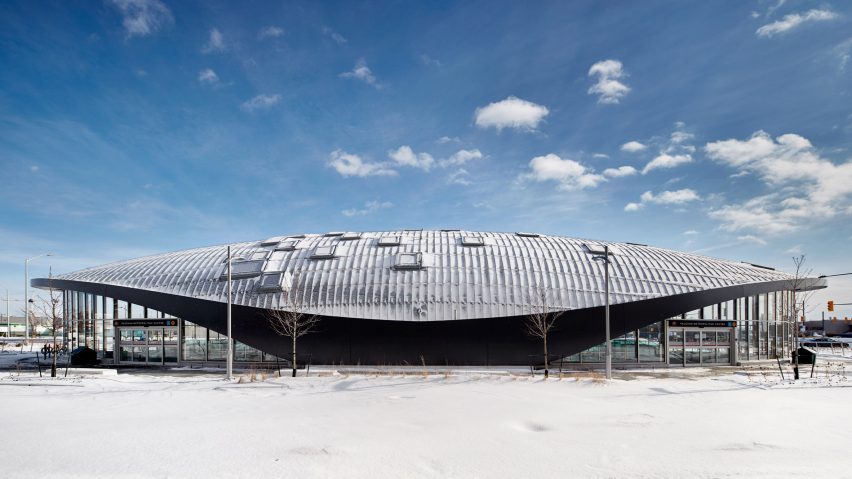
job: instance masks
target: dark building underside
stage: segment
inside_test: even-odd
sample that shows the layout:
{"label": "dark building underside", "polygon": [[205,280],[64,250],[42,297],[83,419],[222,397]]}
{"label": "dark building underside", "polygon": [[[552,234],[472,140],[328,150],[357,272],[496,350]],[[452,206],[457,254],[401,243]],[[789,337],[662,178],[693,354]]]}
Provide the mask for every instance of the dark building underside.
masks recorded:
{"label": "dark building underside", "polygon": [[[526,334],[525,316],[512,317],[420,322],[334,317],[322,317],[317,331],[299,339],[299,354],[311,354],[313,363],[326,364],[398,365],[405,364],[454,365],[527,365],[531,355],[541,354],[541,340]],[[612,338],[689,311],[739,298],[789,289],[789,281],[774,281],[720,288],[614,305],[610,309]],[[154,309],[221,333],[226,332],[226,305],[220,302],[106,284],[66,280],[49,280],[33,279],[32,286],[82,292],[115,298]],[[548,338],[550,354],[570,356],[605,341],[603,306],[562,312]],[[284,357],[290,353],[290,340],[274,333],[264,317],[261,309],[234,305],[233,310],[233,338],[258,350]],[[818,280],[810,280],[812,287],[821,287]]]}

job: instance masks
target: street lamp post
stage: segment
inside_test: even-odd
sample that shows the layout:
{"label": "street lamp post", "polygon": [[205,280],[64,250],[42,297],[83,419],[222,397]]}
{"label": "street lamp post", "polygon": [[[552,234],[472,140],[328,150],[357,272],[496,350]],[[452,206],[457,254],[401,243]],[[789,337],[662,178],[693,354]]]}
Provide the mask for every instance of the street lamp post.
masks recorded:
{"label": "street lamp post", "polygon": [[19,299],[10,299],[8,288],[6,291],[5,304],[6,302],[6,323],[7,329],[6,338],[11,337],[11,327],[10,304],[8,304],[12,301],[22,301]]}
{"label": "street lamp post", "polygon": [[30,302],[28,294],[29,281],[28,278],[28,266],[29,262],[40,257],[47,256],[53,256],[52,252],[39,255],[25,259],[25,299],[24,297],[25,305],[25,340],[28,340],[30,336]]}
{"label": "street lamp post", "polygon": [[227,336],[228,340],[227,345],[227,352],[226,379],[231,380],[233,376],[233,352],[231,344],[232,338],[232,268],[231,247],[228,245],[227,257],[227,270],[227,296]]}
{"label": "street lamp post", "polygon": [[227,264],[227,344],[226,367],[226,378],[230,381],[233,377],[233,352],[232,329],[232,260],[243,260],[243,257],[233,258],[231,252],[231,248],[230,244],[227,248],[227,257],[225,261]]}
{"label": "street lamp post", "polygon": [[606,348],[605,371],[607,380],[612,380],[612,348],[610,328],[610,309],[609,286],[609,267],[610,261],[609,259],[610,253],[608,245],[604,245],[604,256],[597,256],[593,257],[594,260],[603,261],[605,273],[605,334]]}

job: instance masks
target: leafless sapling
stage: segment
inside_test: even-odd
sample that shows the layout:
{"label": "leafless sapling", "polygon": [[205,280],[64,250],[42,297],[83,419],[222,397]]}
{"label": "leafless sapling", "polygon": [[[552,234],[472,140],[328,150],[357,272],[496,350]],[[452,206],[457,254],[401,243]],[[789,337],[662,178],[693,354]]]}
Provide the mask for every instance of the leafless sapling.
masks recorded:
{"label": "leafless sapling", "polygon": [[40,297],[36,303],[35,308],[51,332],[52,337],[51,372],[51,377],[56,377],[58,345],[57,338],[57,331],[64,326],[62,299],[62,292],[53,288],[52,283],[52,273],[48,280],[48,293],[47,297]]}
{"label": "leafless sapling", "polygon": [[302,292],[294,280],[284,298],[284,303],[279,309],[266,309],[265,316],[270,326],[277,334],[291,339],[291,356],[292,376],[296,378],[297,368],[297,342],[298,338],[315,331],[321,318],[315,314],[306,312],[302,297]]}
{"label": "leafless sapling", "polygon": [[793,352],[794,379],[799,379],[798,345],[799,331],[799,320],[805,316],[807,303],[814,291],[808,288],[812,277],[812,270],[805,268],[806,256],[803,254],[792,258],[794,266],[793,277],[787,281],[785,296],[779,308],[782,318],[789,322],[791,326],[791,344]]}
{"label": "leafless sapling", "polygon": [[526,331],[528,335],[542,340],[544,363],[544,376],[546,380],[549,376],[549,367],[548,336],[549,332],[555,329],[557,319],[563,313],[553,307],[550,295],[546,289],[542,287],[535,286],[530,288],[527,295],[527,303],[528,313],[526,317]]}

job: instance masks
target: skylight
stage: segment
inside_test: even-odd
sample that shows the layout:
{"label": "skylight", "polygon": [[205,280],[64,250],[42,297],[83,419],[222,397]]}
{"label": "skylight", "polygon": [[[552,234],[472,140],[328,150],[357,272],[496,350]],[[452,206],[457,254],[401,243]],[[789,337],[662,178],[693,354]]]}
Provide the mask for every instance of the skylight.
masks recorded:
{"label": "skylight", "polygon": [[272,237],[262,241],[260,246],[272,246],[277,244],[285,238],[284,236],[275,236],[277,237]]}
{"label": "skylight", "polygon": [[536,238],[541,236],[537,233],[523,232],[516,232],[516,235],[522,237],[529,237]]}
{"label": "skylight", "polygon": [[422,266],[422,257],[420,253],[401,253],[397,255],[396,260],[394,266],[397,269],[420,269]]}
{"label": "skylight", "polygon": [[[596,243],[587,242],[582,244],[589,254],[598,254],[602,255],[605,254],[605,250],[604,245]],[[609,248],[609,254],[612,255],[621,253],[617,247],[610,245]]]}
{"label": "skylight", "polygon": [[261,251],[256,251],[252,253],[249,259],[252,260],[264,260],[268,258],[270,251],[266,250],[259,250]]}
{"label": "skylight", "polygon": [[400,236],[385,236],[378,239],[377,246],[396,246],[400,245],[401,239],[400,241]]}
{"label": "skylight", "polygon": [[335,257],[334,256],[336,246],[330,245],[328,246],[319,246],[315,248],[311,256],[311,259],[326,259]]}
{"label": "skylight", "polygon": [[357,232],[345,232],[340,236],[340,240],[344,241],[349,240],[356,240],[361,238],[361,233]]}
{"label": "skylight", "polygon": [[291,251],[295,250],[300,240],[291,239],[289,240],[285,240],[278,244],[275,250],[284,251]]}
{"label": "skylight", "polygon": [[483,238],[479,236],[462,236],[462,246],[483,246],[485,243]]}
{"label": "skylight", "polygon": [[263,292],[269,292],[282,291],[283,289],[282,285],[283,273],[281,272],[275,272],[277,273],[264,274],[261,278],[259,282],[257,287],[258,291]]}
{"label": "skylight", "polygon": [[323,235],[326,237],[335,237],[344,235],[344,232],[328,232]]}
{"label": "skylight", "polygon": [[[231,275],[232,279],[246,278],[260,275],[265,261],[263,260],[252,260],[250,261],[236,261],[231,263]],[[220,276],[220,280],[227,280],[227,265],[223,271],[222,275]]]}

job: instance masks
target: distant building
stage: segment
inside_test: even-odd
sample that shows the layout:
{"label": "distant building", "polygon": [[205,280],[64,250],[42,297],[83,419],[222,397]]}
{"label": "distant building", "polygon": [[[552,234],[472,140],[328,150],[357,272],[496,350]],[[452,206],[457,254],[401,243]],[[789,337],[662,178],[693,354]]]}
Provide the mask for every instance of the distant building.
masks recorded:
{"label": "distant building", "polygon": [[[381,232],[338,232],[284,236],[230,245],[237,260],[233,264],[233,331],[236,362],[264,362],[287,357],[291,343],[275,334],[263,316],[264,309],[298,304],[303,311],[323,318],[318,331],[300,339],[299,353],[310,354],[314,363],[345,364],[525,365],[542,359],[540,341],[525,334],[526,319],[540,307],[532,298],[545,295],[547,310],[561,313],[549,338],[549,350],[561,361],[596,364],[604,360],[604,245],[611,250],[611,325],[615,363],[647,363],[675,365],[723,364],[788,355],[795,326],[788,314],[794,277],[770,268],[628,243],[614,243],[528,233],[497,233],[451,230],[405,230]],[[33,287],[62,289],[71,346],[86,344],[120,364],[168,364],[223,361],[226,356],[226,249],[225,245],[168,253],[94,267],[48,279],[33,279]],[[814,289],[826,287],[826,279],[809,278],[799,287]]]}
{"label": "distant building", "polygon": [[[25,318],[22,316],[10,316],[7,321],[7,318],[4,314],[0,318],[0,337],[17,337],[21,338],[25,335],[26,329]],[[37,323],[32,330],[34,335],[38,336],[47,334],[50,332],[48,328],[42,325],[47,322],[40,318],[35,321]],[[8,332],[11,328],[11,334]]]}

